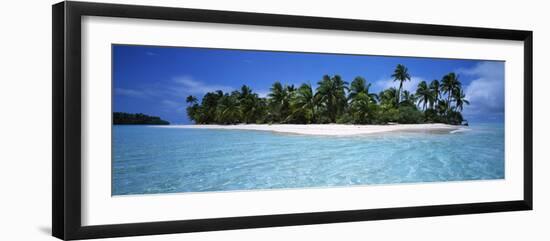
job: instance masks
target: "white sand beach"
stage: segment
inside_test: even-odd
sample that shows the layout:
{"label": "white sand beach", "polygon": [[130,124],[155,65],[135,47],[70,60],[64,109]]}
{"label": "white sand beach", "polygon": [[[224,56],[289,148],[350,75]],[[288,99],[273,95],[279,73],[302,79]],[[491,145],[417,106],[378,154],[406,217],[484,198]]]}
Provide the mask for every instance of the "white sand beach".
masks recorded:
{"label": "white sand beach", "polygon": [[217,129],[240,130],[270,131],[274,132],[295,134],[310,135],[341,136],[363,135],[390,132],[450,132],[462,129],[467,129],[467,127],[443,124],[402,124],[380,125],[360,125],[338,124],[310,124],[306,125],[294,124],[275,124],[271,125],[267,124],[238,124],[236,125],[180,125],[158,126],[162,128],[176,128],[199,129]]}

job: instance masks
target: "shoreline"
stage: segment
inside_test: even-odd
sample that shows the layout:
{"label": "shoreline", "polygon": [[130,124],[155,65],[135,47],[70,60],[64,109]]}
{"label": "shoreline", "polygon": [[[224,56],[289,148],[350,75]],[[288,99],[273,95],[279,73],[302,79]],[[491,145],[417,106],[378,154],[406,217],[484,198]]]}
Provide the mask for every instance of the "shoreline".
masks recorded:
{"label": "shoreline", "polygon": [[308,135],[335,136],[349,136],[373,134],[392,132],[431,132],[450,133],[462,129],[467,129],[467,127],[437,123],[433,124],[402,124],[380,125],[361,125],[339,124],[254,124],[219,125],[214,124],[210,125],[179,125],[157,126],[155,127],[164,128],[200,129],[240,130],[265,131],[280,133]]}

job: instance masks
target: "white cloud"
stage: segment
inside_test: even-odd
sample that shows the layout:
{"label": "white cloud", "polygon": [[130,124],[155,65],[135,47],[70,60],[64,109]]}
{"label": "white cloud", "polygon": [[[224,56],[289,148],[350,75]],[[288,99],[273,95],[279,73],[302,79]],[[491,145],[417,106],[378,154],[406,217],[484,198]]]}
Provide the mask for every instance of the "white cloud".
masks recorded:
{"label": "white cloud", "polygon": [[128,97],[141,98],[146,98],[159,96],[159,94],[156,90],[149,88],[138,88],[140,89],[134,88],[133,89],[127,88],[115,88],[114,90],[114,94]]}
{"label": "white cloud", "polygon": [[470,69],[463,69],[457,70],[458,74],[475,78],[466,86],[464,86],[464,90],[466,97],[466,99],[470,101],[470,105],[464,107],[464,112],[466,115],[489,114],[499,114],[504,112],[504,63],[500,62],[486,61],[487,62],[482,62]]}
{"label": "white cloud", "polygon": [[485,62],[481,62],[474,67],[469,69],[458,69],[456,72],[459,74],[474,76],[484,77],[490,79],[504,79],[504,64],[503,62],[493,61],[483,61]]}
{"label": "white cloud", "polygon": [[141,91],[133,89],[119,88],[115,88],[114,93],[117,95],[119,95],[133,97],[145,97],[145,93],[144,93]]}
{"label": "white cloud", "polygon": [[179,99],[184,98],[189,95],[195,95],[200,97],[206,93],[209,92],[220,90],[227,92],[234,90],[234,87],[219,85],[210,85],[193,79],[189,77],[177,77],[167,83],[159,82],[153,85],[139,86],[135,88],[114,88],[114,94],[122,96],[136,98],[152,98],[175,99]]}
{"label": "white cloud", "polygon": [[165,114],[161,116],[174,116],[174,113],[177,113],[178,118],[186,119],[186,108],[188,105],[185,100],[188,95],[193,95],[201,99],[205,93],[220,90],[228,93],[236,88],[224,85],[210,84],[194,79],[189,76],[181,76],[163,80],[150,81],[147,83],[140,85],[133,86],[132,88],[116,88],[113,90],[115,95],[118,97],[132,98],[134,100],[143,99],[147,99],[148,103],[155,105],[153,108]]}
{"label": "white cloud", "polygon": [[204,94],[210,92],[220,90],[227,92],[235,89],[229,86],[219,85],[212,85],[204,83],[200,81],[194,80],[193,78],[186,76],[182,77],[174,78],[174,82],[177,85],[172,88],[175,92],[179,94]]}
{"label": "white cloud", "polygon": [[182,105],[183,104],[172,100],[168,100],[164,99],[166,100],[162,100],[162,104],[166,105],[168,107],[178,107]]}
{"label": "white cloud", "polygon": [[166,99],[161,101],[162,105],[167,109],[165,110],[171,111],[169,110],[174,110],[179,113],[184,113],[185,109],[187,104],[183,102],[183,100],[180,102],[175,101]]}

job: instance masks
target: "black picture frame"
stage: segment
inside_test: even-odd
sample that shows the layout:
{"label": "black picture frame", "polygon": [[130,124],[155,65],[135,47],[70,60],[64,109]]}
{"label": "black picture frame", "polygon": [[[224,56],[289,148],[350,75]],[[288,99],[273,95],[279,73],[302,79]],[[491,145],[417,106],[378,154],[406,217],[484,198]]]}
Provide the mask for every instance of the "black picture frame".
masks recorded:
{"label": "black picture frame", "polygon": [[[532,184],[532,101],[533,32],[527,31],[451,26],[343,19],[239,12],[176,8],[80,2],[61,2],[52,6],[53,41],[52,46],[53,78],[52,173],[52,230],[53,236],[62,239],[81,239],[176,233],[313,224],[404,218],[527,210],[532,210],[533,199]],[[271,215],[172,221],[135,223],[91,226],[82,226],[81,221],[81,107],[81,20],[82,16],[93,16],[221,23],[267,26],[273,26],[386,33],[460,37],[524,41],[524,192],[522,200],[511,200],[507,201],[393,208]]]}

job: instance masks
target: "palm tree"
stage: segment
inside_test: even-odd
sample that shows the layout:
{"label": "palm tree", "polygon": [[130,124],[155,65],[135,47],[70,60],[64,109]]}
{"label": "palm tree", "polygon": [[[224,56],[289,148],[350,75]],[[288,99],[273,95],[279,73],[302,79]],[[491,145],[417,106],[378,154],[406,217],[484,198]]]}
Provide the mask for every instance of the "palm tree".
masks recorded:
{"label": "palm tree", "polygon": [[271,92],[268,95],[268,97],[270,97],[272,101],[272,102],[279,103],[283,101],[286,94],[286,90],[284,86],[278,81],[276,81],[272,86],[270,89]]}
{"label": "palm tree", "polygon": [[398,93],[397,95],[398,90],[396,88],[392,87],[390,88],[389,88],[380,92],[379,94],[380,104],[386,106],[395,107],[397,106],[395,101],[397,97]]}
{"label": "palm tree", "polygon": [[354,123],[361,124],[365,124],[369,122],[369,116],[372,104],[373,105],[374,104],[369,96],[364,92],[359,92],[359,93],[355,95],[351,102],[351,104],[350,108]]}
{"label": "palm tree", "polygon": [[296,89],[294,85],[292,84],[293,85],[288,85],[287,84],[286,89],[288,93],[293,93]]}
{"label": "palm tree", "polygon": [[322,103],[326,109],[327,115],[332,123],[336,122],[337,117],[342,113],[346,106],[347,101],[346,98],[347,82],[343,81],[339,75],[336,75],[332,77],[325,75],[322,80],[318,82],[317,92],[314,96],[319,99],[319,103]]}
{"label": "palm tree", "polygon": [[442,89],[443,93],[447,94],[447,98],[448,108],[452,107],[451,106],[451,98],[454,97],[453,92],[456,92],[460,90],[461,86],[461,84],[459,80],[457,75],[453,72],[451,72],[443,77],[442,82],[441,91]]}
{"label": "palm tree", "polygon": [[216,111],[216,118],[219,123],[228,124],[232,124],[239,123],[240,121],[241,112],[239,107],[238,98],[240,94],[237,90],[230,95],[226,93],[219,101]]}
{"label": "palm tree", "polygon": [[400,96],[403,85],[403,82],[409,80],[410,82],[410,76],[408,72],[408,70],[404,65],[398,64],[394,72],[394,73],[390,76],[394,78],[394,81],[398,81],[400,82],[397,96],[396,103],[400,103]]}
{"label": "palm tree", "polygon": [[223,91],[219,90],[218,91],[206,93],[202,99],[201,108],[202,109],[201,118],[200,122],[203,123],[208,124],[217,122],[216,121],[216,111],[218,104],[219,101],[224,95]]}
{"label": "palm tree", "polygon": [[428,104],[429,103],[433,103],[433,97],[432,93],[429,88],[426,82],[427,81],[421,81],[418,85],[417,87],[416,94],[420,99],[419,100],[419,104],[422,104],[423,108],[425,111]]}
{"label": "palm tree", "polygon": [[246,123],[250,123],[255,121],[255,115],[257,111],[257,94],[253,93],[250,87],[243,85],[240,92],[238,97],[239,105],[241,109],[242,116],[242,120]]}
{"label": "palm tree", "polygon": [[304,120],[306,124],[315,122],[315,115],[316,99],[314,98],[314,94],[312,89],[311,84],[307,84],[303,83],[296,91],[296,93],[293,97],[292,105],[293,109],[292,118],[297,119],[300,115]]}
{"label": "palm tree", "polygon": [[253,93],[251,88],[250,87],[246,85],[242,85],[240,94],[240,98],[245,98],[249,97]]}
{"label": "palm tree", "polygon": [[197,104],[198,103],[198,99],[194,96],[190,95],[186,98],[186,102],[191,105]]}
{"label": "palm tree", "polygon": [[401,97],[402,97],[402,102],[401,100],[400,104],[405,104],[413,106],[415,106],[415,104],[417,100],[417,96],[411,93],[407,90],[404,90]]}
{"label": "palm tree", "polygon": [[439,100],[437,104],[437,111],[440,116],[444,116],[449,110],[448,106],[448,102],[447,101]]}
{"label": "palm tree", "polygon": [[290,85],[286,85],[286,94],[284,102],[285,111],[283,113],[282,120],[285,122],[293,121],[290,119],[292,119],[291,115],[293,112],[291,104],[292,100],[296,94],[296,89],[294,85],[292,84]]}
{"label": "palm tree", "polygon": [[284,86],[278,81],[276,81],[269,90],[271,91],[268,95],[270,102],[272,111],[272,115],[274,116],[276,121],[281,121],[288,116],[289,106],[289,100],[288,87]]}
{"label": "palm tree", "polygon": [[371,83],[367,84],[365,79],[359,76],[354,79],[350,85],[350,92],[348,96],[348,100],[353,100],[357,94],[361,93],[365,93],[370,99],[370,101],[376,102],[379,96],[373,93],[369,93],[369,89],[371,85]]}
{"label": "palm tree", "polygon": [[200,105],[199,107],[197,98],[191,95],[190,95],[186,98],[186,102],[187,102],[189,106],[186,108],[186,112],[190,120],[194,121],[196,123],[200,123],[201,121],[200,114],[201,116],[200,109]]}
{"label": "palm tree", "polygon": [[[240,90],[229,93],[225,93],[220,90],[206,93],[199,104],[197,97],[190,95],[185,98],[188,105],[186,109],[189,118],[197,123],[206,124],[217,123],[221,124],[278,122],[279,123],[298,123],[302,124],[334,122],[366,124],[394,122],[405,123],[418,123],[423,121],[456,124],[462,121],[461,110],[469,103],[456,74],[450,73],[443,77],[441,83],[436,79],[428,83],[422,80],[418,85],[415,93],[402,89],[403,82],[410,79],[406,68],[399,64],[392,77],[400,81],[400,89],[393,87],[383,90],[377,95],[369,92],[370,85],[364,78],[359,76],[354,79],[348,88],[347,83],[338,75],[331,76],[325,75],[319,82],[315,92],[310,84],[302,84],[297,88],[293,85],[284,85],[277,81],[272,86],[267,98],[260,98],[248,85],[243,85]],[[419,110],[420,104],[424,112],[423,115]]]}
{"label": "palm tree", "polygon": [[463,109],[463,104],[465,104],[469,105],[470,103],[469,101],[464,98],[466,97],[464,93],[461,89],[457,89],[459,90],[456,92],[455,93],[454,98],[456,102],[456,108],[458,111],[462,111]]}
{"label": "palm tree", "polygon": [[429,87],[433,97],[432,100],[432,102],[430,104],[430,108],[433,109],[434,107],[434,103],[436,103],[439,101],[440,93],[440,84],[438,80],[436,79],[431,82]]}

